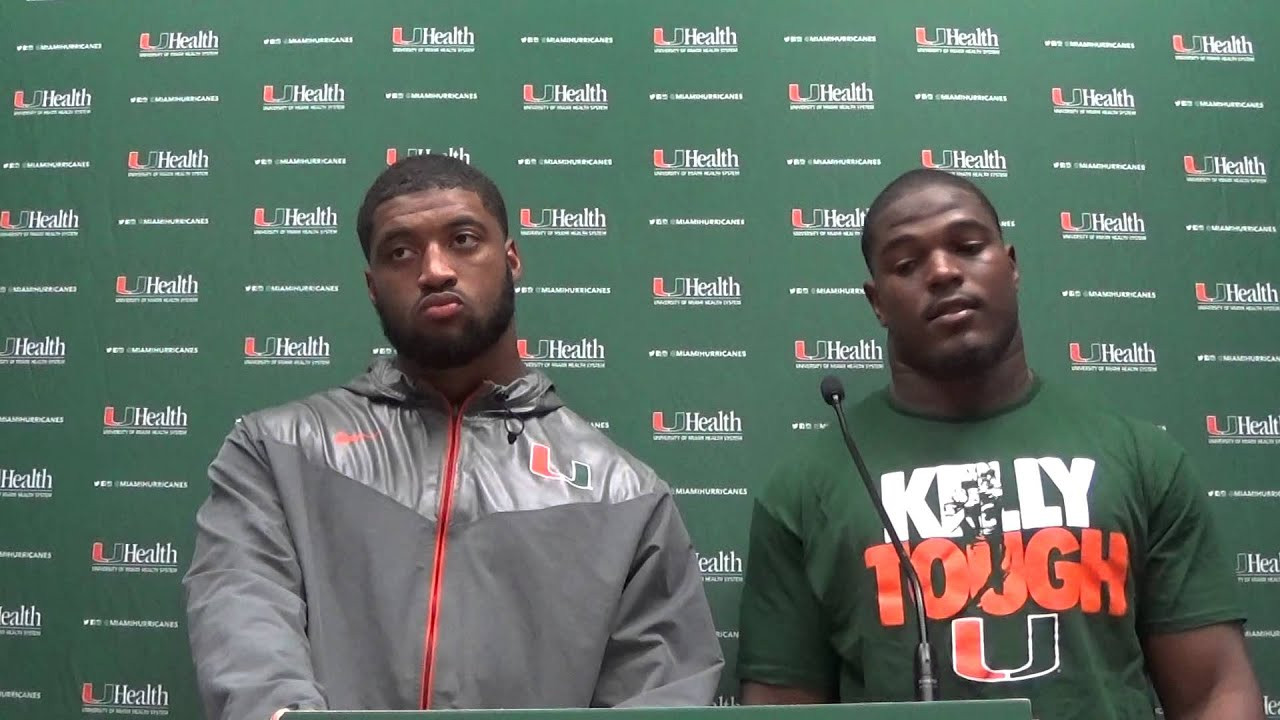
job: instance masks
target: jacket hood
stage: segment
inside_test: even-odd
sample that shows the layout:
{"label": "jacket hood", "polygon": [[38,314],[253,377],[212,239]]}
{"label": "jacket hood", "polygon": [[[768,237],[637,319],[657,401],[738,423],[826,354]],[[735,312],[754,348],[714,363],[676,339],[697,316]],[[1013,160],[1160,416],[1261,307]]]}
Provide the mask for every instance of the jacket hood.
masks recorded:
{"label": "jacket hood", "polygon": [[[550,379],[541,372],[526,369],[524,374],[504,386],[485,380],[465,404],[465,415],[535,417],[545,415],[563,406]],[[417,388],[396,365],[394,356],[382,356],[374,359],[364,372],[343,385],[344,389],[375,400],[396,404],[433,407],[447,414],[450,410],[450,405],[443,396],[435,392],[424,392]]]}

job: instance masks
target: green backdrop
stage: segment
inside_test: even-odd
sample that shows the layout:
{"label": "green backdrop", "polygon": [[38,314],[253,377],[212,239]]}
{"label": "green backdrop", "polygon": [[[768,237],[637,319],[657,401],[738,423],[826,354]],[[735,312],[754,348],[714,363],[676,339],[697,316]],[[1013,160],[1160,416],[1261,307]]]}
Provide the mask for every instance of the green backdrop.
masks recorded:
{"label": "green backdrop", "polygon": [[[364,292],[354,218],[363,191],[389,159],[427,150],[457,154],[490,173],[504,190],[527,270],[517,317],[530,364],[546,367],[570,403],[671,481],[699,549],[725,652],[733,661],[750,498],[773,456],[830,420],[816,384],[836,368],[855,397],[885,383],[883,335],[859,293],[865,270],[856,246],[865,206],[898,173],[923,163],[974,176],[1001,211],[1007,237],[1021,252],[1023,317],[1033,365],[1043,375],[1163,426],[1192,452],[1222,521],[1251,616],[1249,643],[1268,697],[1268,717],[1280,717],[1280,348],[1280,177],[1280,6],[1254,2],[911,3],[741,2],[256,2],[186,3],[11,0],[0,6],[0,86],[15,98],[0,124],[0,718],[53,720],[96,713],[198,716],[178,582],[191,556],[193,512],[206,493],[205,468],[236,415],[342,382],[385,348]],[[688,436],[681,412],[714,416],[719,434]]]}

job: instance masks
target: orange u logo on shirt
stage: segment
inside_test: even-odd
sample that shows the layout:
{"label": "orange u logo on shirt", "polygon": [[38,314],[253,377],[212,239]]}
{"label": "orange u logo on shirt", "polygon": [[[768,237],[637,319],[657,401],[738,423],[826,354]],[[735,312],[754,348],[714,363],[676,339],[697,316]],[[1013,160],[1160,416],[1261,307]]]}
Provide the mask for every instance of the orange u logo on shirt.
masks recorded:
{"label": "orange u logo on shirt", "polygon": [[[1021,667],[996,670],[988,664],[985,651],[984,618],[958,618],[952,622],[952,657],[953,669],[958,676],[978,682],[1009,682],[1035,678],[1055,671],[1060,666],[1059,633],[1059,619],[1057,613],[1029,615],[1026,619],[1027,627],[1027,660]],[[1052,653],[1044,652],[1052,639]]]}

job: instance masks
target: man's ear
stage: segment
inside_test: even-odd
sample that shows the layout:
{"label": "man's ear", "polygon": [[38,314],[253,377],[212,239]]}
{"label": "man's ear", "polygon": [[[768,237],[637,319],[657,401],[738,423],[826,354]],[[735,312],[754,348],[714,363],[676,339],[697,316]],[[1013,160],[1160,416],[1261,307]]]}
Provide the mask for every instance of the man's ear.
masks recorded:
{"label": "man's ear", "polygon": [[508,265],[511,270],[513,280],[517,282],[521,280],[523,272],[523,265],[514,238],[508,237],[505,243],[505,252]]}
{"label": "man's ear", "polygon": [[1012,274],[1015,290],[1020,289],[1020,273],[1017,261],[1015,248],[1011,245],[1006,245],[1006,254],[1011,265],[1012,269]]}
{"label": "man's ear", "polygon": [[364,271],[364,274],[369,297],[372,303],[376,306],[377,304],[377,292],[375,288],[371,271],[367,266]]}
{"label": "man's ear", "polygon": [[863,286],[866,299],[877,319],[877,320],[882,327],[887,327],[886,323],[878,303],[877,288],[873,279],[866,280]]}

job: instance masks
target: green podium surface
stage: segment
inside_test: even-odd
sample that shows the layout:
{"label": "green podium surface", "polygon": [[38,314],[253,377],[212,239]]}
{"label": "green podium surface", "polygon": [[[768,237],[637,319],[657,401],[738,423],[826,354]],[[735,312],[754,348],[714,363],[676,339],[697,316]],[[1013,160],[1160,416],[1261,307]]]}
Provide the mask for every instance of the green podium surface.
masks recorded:
{"label": "green podium surface", "polygon": [[395,711],[334,711],[285,713],[282,720],[405,720],[428,717],[432,720],[546,720],[563,717],[567,720],[1031,720],[1031,703],[1025,699],[1003,700],[844,704],[789,706],[748,706],[664,708],[484,710]]}

